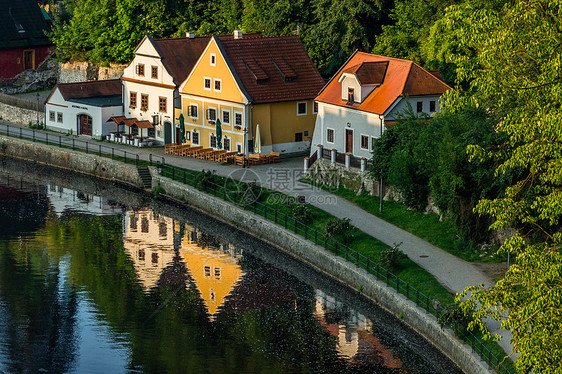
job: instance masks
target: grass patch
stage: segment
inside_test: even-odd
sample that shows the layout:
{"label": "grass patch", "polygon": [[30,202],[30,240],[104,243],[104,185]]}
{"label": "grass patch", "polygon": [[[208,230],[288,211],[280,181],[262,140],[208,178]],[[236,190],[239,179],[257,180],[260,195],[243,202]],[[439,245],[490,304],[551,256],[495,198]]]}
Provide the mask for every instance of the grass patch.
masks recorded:
{"label": "grass patch", "polygon": [[366,194],[358,195],[353,191],[341,187],[337,188],[328,186],[314,182],[308,179],[301,179],[301,182],[312,184],[333,193],[354,203],[364,210],[417,236],[442,249],[464,260],[471,262],[501,262],[506,260],[501,256],[497,255],[497,248],[491,248],[486,251],[479,251],[474,249],[459,237],[453,224],[447,220],[439,221],[439,217],[435,214],[427,214],[418,211],[410,210],[402,203],[394,201],[383,201],[383,213],[380,215],[379,206],[380,202],[378,197]]}

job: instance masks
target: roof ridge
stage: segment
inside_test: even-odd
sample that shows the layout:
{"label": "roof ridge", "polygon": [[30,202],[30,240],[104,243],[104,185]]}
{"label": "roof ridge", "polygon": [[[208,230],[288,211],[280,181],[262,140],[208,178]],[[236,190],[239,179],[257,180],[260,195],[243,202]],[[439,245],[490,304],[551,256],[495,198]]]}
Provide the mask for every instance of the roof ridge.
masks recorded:
{"label": "roof ridge", "polygon": [[408,73],[407,73],[403,82],[402,87],[400,91],[402,96],[404,95],[404,91],[407,83],[410,77],[410,75],[412,71],[413,61],[408,61],[410,62],[409,65]]}
{"label": "roof ridge", "polygon": [[119,78],[113,78],[115,79],[99,80],[94,80],[78,82],[72,82],[62,83],[58,83],[57,86],[62,86],[66,87],[74,85],[86,84],[91,83],[100,83],[104,82],[104,83],[117,81],[121,81],[121,79]]}

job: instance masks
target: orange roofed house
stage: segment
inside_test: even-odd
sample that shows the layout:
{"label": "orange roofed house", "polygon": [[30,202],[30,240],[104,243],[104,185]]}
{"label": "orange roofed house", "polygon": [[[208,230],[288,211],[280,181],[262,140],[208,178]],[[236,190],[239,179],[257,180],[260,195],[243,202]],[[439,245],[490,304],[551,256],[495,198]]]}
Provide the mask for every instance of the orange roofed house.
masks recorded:
{"label": "orange roofed house", "polygon": [[[292,153],[305,151],[309,148],[316,116],[313,100],[323,86],[324,82],[308,55],[298,36],[263,37],[252,35],[242,35],[242,31],[236,30],[233,38],[212,37],[188,77],[179,88],[182,102],[182,113],[185,119],[184,143],[217,149],[216,121],[220,120],[223,149],[246,154],[253,151],[258,139],[261,144],[261,153],[275,152]],[[177,122],[180,113],[175,116]]]}
{"label": "orange roofed house", "polygon": [[[410,104],[415,112],[431,115],[440,110],[439,97],[451,88],[438,78],[411,61],[369,54],[360,52],[355,52],[328,83],[316,98],[318,105],[318,113],[312,143],[321,146],[328,151],[334,149],[339,153],[348,153],[356,157],[370,158],[374,140],[381,136],[386,123],[396,120],[399,113]],[[311,154],[317,150],[313,147]]]}

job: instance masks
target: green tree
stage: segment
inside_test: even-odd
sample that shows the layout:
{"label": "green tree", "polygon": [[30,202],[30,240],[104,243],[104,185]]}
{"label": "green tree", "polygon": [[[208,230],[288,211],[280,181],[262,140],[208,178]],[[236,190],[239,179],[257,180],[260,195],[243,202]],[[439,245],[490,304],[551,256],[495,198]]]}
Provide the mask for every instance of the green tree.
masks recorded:
{"label": "green tree", "polygon": [[[455,36],[463,48],[459,50],[449,49],[448,58],[457,65],[459,77],[471,83],[471,96],[453,98],[447,105],[453,110],[470,104],[484,108],[498,118],[496,131],[506,133],[507,139],[497,150],[475,146],[470,148],[470,155],[475,159],[488,156],[498,159],[500,163],[496,170],[498,176],[522,169],[521,175],[505,191],[505,196],[481,200],[476,209],[478,213],[490,215],[496,221],[490,226],[495,229],[506,227],[516,228],[516,233],[505,241],[500,251],[515,254],[516,260],[503,279],[488,290],[473,286],[464,293],[472,292],[472,298],[462,305],[468,310],[478,304],[471,327],[478,326],[491,335],[483,323],[483,318],[489,316],[502,321],[502,326],[512,331],[514,348],[520,355],[515,364],[520,372],[562,373],[562,308],[562,265],[560,221],[562,213],[562,109],[560,105],[562,90],[562,2],[558,0],[523,0],[488,2],[468,0],[464,4],[449,8],[441,24],[453,27],[456,20],[465,20],[454,28]],[[474,51],[467,55],[462,51]]]}

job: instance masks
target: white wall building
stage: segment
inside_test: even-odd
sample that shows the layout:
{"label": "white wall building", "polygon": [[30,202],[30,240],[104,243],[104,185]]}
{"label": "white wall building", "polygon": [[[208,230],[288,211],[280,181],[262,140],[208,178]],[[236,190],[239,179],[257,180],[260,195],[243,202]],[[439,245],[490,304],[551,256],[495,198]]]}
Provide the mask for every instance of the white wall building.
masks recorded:
{"label": "white wall building", "polygon": [[318,113],[313,136],[311,154],[318,149],[313,145],[321,145],[326,149],[335,149],[340,153],[350,153],[352,156],[370,158],[374,141],[382,135],[386,124],[394,122],[398,118],[398,114],[410,105],[415,113],[424,113],[429,116],[440,110],[439,99],[443,93],[451,88],[434,75],[410,61],[357,52],[355,52],[323,89],[316,98]]}
{"label": "white wall building", "polygon": [[105,122],[111,117],[122,115],[123,111],[120,80],[93,81],[76,83],[58,84],[53,90],[46,101],[46,125],[48,129],[78,135],[88,135],[100,139],[108,135],[110,131],[114,131],[114,125]]}

